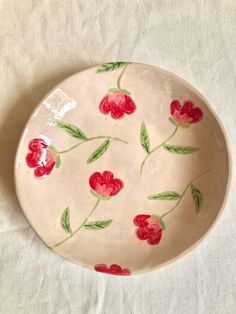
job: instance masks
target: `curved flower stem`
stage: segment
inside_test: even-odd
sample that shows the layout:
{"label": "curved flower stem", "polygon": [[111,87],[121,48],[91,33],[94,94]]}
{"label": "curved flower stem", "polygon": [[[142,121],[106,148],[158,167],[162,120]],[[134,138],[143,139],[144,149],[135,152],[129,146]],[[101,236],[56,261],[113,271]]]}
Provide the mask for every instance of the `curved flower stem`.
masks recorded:
{"label": "curved flower stem", "polygon": [[98,206],[101,200],[102,199],[98,198],[94,206],[91,211],[87,217],[78,228],[67,237],[63,240],[54,245],[52,248],[55,248],[59,246],[71,238],[82,228],[89,218],[91,216]]}
{"label": "curved flower stem", "polygon": [[187,191],[193,182],[197,179],[210,171],[210,169],[209,169],[205,171],[200,174],[191,180],[187,185],[182,193],[180,198],[179,199],[176,203],[171,209],[161,216],[160,215],[160,219],[162,219],[166,216],[170,214],[171,212],[175,210],[178,205],[179,205]]}
{"label": "curved flower stem", "polygon": [[70,151],[87,142],[98,139],[110,139],[121,142],[127,144],[128,144],[127,142],[123,140],[116,137],[102,136],[96,136],[98,137],[93,137],[83,140],[85,141],[80,142],[69,148],[65,150],[57,152],[59,153],[57,154],[64,154]]}
{"label": "curved flower stem", "polygon": [[150,156],[151,155],[160,148],[164,145],[172,138],[173,138],[177,131],[179,127],[177,125],[176,127],[169,137],[164,141],[151,150],[146,156],[141,165],[140,172],[140,174],[141,176],[143,171],[144,165],[146,161]]}
{"label": "curved flower stem", "polygon": [[127,63],[123,68],[117,80],[117,85],[118,89],[122,89],[121,86],[121,79],[128,65]]}

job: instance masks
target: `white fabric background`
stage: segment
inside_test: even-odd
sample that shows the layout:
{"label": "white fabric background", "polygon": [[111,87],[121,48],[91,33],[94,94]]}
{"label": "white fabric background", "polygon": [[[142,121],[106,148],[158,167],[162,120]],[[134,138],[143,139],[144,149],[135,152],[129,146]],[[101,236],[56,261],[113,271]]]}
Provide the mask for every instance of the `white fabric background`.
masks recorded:
{"label": "white fabric background", "polygon": [[153,64],[177,73],[191,83],[205,95],[218,113],[226,127],[232,148],[233,163],[236,163],[236,87],[236,0],[129,0],[125,1],[113,0],[63,0],[59,1],[29,0],[0,0],[0,181],[0,313],[17,314],[71,313],[82,314],[164,314],[168,313],[195,314],[227,314],[236,313],[236,198],[235,173],[232,178],[232,185],[227,205],[220,219],[208,237],[192,252],[173,264],[154,272],[129,278],[106,276],[69,263],[53,254],[43,245],[25,220],[21,211],[14,192],[13,168],[14,157],[19,137],[32,110],[39,101],[53,86],[72,73],[93,65],[107,61],[125,60]]}

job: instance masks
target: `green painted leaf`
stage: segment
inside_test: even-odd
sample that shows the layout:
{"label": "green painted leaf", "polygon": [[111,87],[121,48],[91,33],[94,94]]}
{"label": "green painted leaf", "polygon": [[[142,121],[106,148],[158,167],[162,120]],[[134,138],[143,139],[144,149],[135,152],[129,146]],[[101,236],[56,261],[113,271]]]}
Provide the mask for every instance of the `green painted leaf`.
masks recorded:
{"label": "green painted leaf", "polygon": [[156,215],[152,215],[152,217],[156,219],[160,219],[160,216],[155,214]]}
{"label": "green painted leaf", "polygon": [[165,230],[166,228],[164,221],[160,216],[156,215],[152,215],[152,217],[157,219],[161,222],[160,223],[162,230]]}
{"label": "green painted leaf", "polygon": [[173,117],[169,117],[169,120],[174,126],[184,128],[189,128],[190,126],[191,125],[187,123],[183,125],[178,125],[174,118]]}
{"label": "green painted leaf", "polygon": [[190,126],[191,125],[187,123],[183,125],[180,126],[183,128],[189,128]]}
{"label": "green painted leaf", "polygon": [[160,223],[162,230],[165,230],[166,228],[164,221],[165,220],[160,219]]}
{"label": "green painted leaf", "polygon": [[106,196],[101,196],[96,193],[97,192],[92,189],[90,189],[90,193],[95,197],[105,201],[109,200],[113,197],[108,195]]}
{"label": "green painted leaf", "polygon": [[123,94],[130,95],[131,95],[131,91],[130,93],[127,89],[120,89],[120,90]]}
{"label": "green painted leaf", "polygon": [[130,63],[128,62],[111,62],[103,64],[102,64],[99,69],[98,68],[96,72],[99,73],[107,72],[115,70],[120,68]]}
{"label": "green painted leaf", "polygon": [[186,146],[172,145],[167,144],[163,145],[163,148],[172,153],[183,154],[189,154],[193,153],[200,150],[199,149],[199,148],[194,147],[190,146]]}
{"label": "green painted leaf", "polygon": [[69,233],[73,233],[72,232],[70,224],[70,210],[68,206],[64,211],[61,217],[61,225],[65,232]]}
{"label": "green painted leaf", "polygon": [[111,199],[113,197],[108,195],[106,196],[101,196],[100,199],[106,201]]}
{"label": "green painted leaf", "polygon": [[94,197],[99,198],[98,194],[96,193],[97,192],[92,189],[90,189],[90,192]]}
{"label": "green painted leaf", "polygon": [[61,164],[61,159],[59,154],[57,154],[56,157],[56,168],[59,168]]}
{"label": "green painted leaf", "polygon": [[191,185],[191,189],[193,200],[194,200],[196,213],[199,213],[200,212],[203,200],[203,196],[199,189],[193,185]]}
{"label": "green painted leaf", "polygon": [[112,220],[103,220],[105,221],[101,221],[87,222],[88,223],[84,224],[84,228],[90,230],[101,230],[109,226],[112,222]]}
{"label": "green painted leaf", "polygon": [[124,93],[122,94],[131,95],[131,93],[126,89],[120,89],[116,87],[117,88],[111,88],[107,91],[110,93],[118,91]]}
{"label": "green painted leaf", "polygon": [[141,124],[140,135],[140,142],[145,152],[149,153],[150,151],[150,142],[149,137],[145,123],[144,122]]}
{"label": "green painted leaf", "polygon": [[173,125],[178,126],[174,118],[173,117],[169,117],[169,120]]}
{"label": "green painted leaf", "polygon": [[115,87],[108,89],[108,92],[111,93],[118,91],[120,91],[119,88]]}
{"label": "green painted leaf", "polygon": [[63,129],[70,135],[75,138],[82,140],[87,140],[87,139],[86,135],[82,132],[82,130],[78,128],[78,127],[71,124],[60,121],[56,121],[55,124],[57,126],[62,129]]}
{"label": "green painted leaf", "polygon": [[149,196],[148,199],[153,200],[176,200],[180,198],[182,196],[178,193],[173,191],[166,191],[158,194],[154,194]]}
{"label": "green painted leaf", "polygon": [[87,161],[88,165],[89,164],[93,162],[99,158],[105,153],[108,148],[110,144],[110,140],[105,140],[92,154]]}
{"label": "green painted leaf", "polygon": [[58,152],[56,148],[52,145],[49,145],[47,149],[51,152],[55,154],[59,153]]}

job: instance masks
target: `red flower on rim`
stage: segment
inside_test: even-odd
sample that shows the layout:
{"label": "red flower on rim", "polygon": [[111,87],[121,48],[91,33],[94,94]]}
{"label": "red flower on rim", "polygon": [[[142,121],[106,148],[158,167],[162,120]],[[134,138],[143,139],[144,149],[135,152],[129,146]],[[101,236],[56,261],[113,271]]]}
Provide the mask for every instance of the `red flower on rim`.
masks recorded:
{"label": "red flower on rim", "polygon": [[102,114],[107,114],[111,111],[111,117],[114,119],[119,119],[123,118],[125,114],[131,114],[135,112],[136,108],[136,106],[134,102],[131,97],[118,90],[110,93],[105,96],[100,103],[99,108]]}
{"label": "red flower on rim", "polygon": [[50,174],[55,165],[56,161],[56,155],[51,152],[47,149],[48,147],[47,143],[42,139],[35,138],[37,139],[33,139],[29,142],[28,147],[30,151],[26,156],[26,161],[27,165],[31,168],[35,168],[34,173],[36,177],[42,177]]}
{"label": "red flower on rim", "polygon": [[170,112],[171,114],[174,118],[176,123],[180,126],[187,124],[190,124],[198,122],[203,119],[203,114],[202,110],[198,107],[195,107],[193,103],[190,101],[186,100],[183,105],[182,107],[181,103],[177,100],[173,100],[170,105]]}
{"label": "red flower on rim", "polygon": [[160,220],[154,216],[149,215],[145,214],[141,214],[134,217],[134,224],[139,227],[136,229],[136,233],[137,237],[141,240],[147,240],[148,245],[156,245],[160,242],[162,235],[162,230],[160,222]]}
{"label": "red flower on rim", "polygon": [[131,275],[131,271],[130,270],[125,268],[123,270],[120,265],[114,264],[113,263],[110,267],[105,264],[98,264],[94,266],[94,269],[98,272],[100,272],[115,275],[126,276]]}
{"label": "red flower on rim", "polygon": [[113,196],[117,194],[122,189],[124,185],[122,181],[119,179],[114,177],[113,173],[109,171],[104,171],[103,173],[97,172],[94,173],[90,176],[89,181],[90,187],[100,196]]}

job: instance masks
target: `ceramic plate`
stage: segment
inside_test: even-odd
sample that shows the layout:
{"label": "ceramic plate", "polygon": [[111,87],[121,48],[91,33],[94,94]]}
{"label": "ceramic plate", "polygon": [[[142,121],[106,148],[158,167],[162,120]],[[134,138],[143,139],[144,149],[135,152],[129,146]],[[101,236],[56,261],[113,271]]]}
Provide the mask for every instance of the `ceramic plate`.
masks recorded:
{"label": "ceramic plate", "polygon": [[198,243],[214,223],[223,205],[228,186],[229,176],[229,157],[225,134],[219,121],[207,102],[196,90],[183,80],[170,72],[152,66],[122,62],[115,62],[100,65],[74,75],[62,82],[44,98],[33,113],[24,131],[18,149],[15,167],[15,176],[17,193],[26,218],[46,245],[57,254],[68,260],[100,272],[117,275],[129,275],[152,270],[177,258]]}

